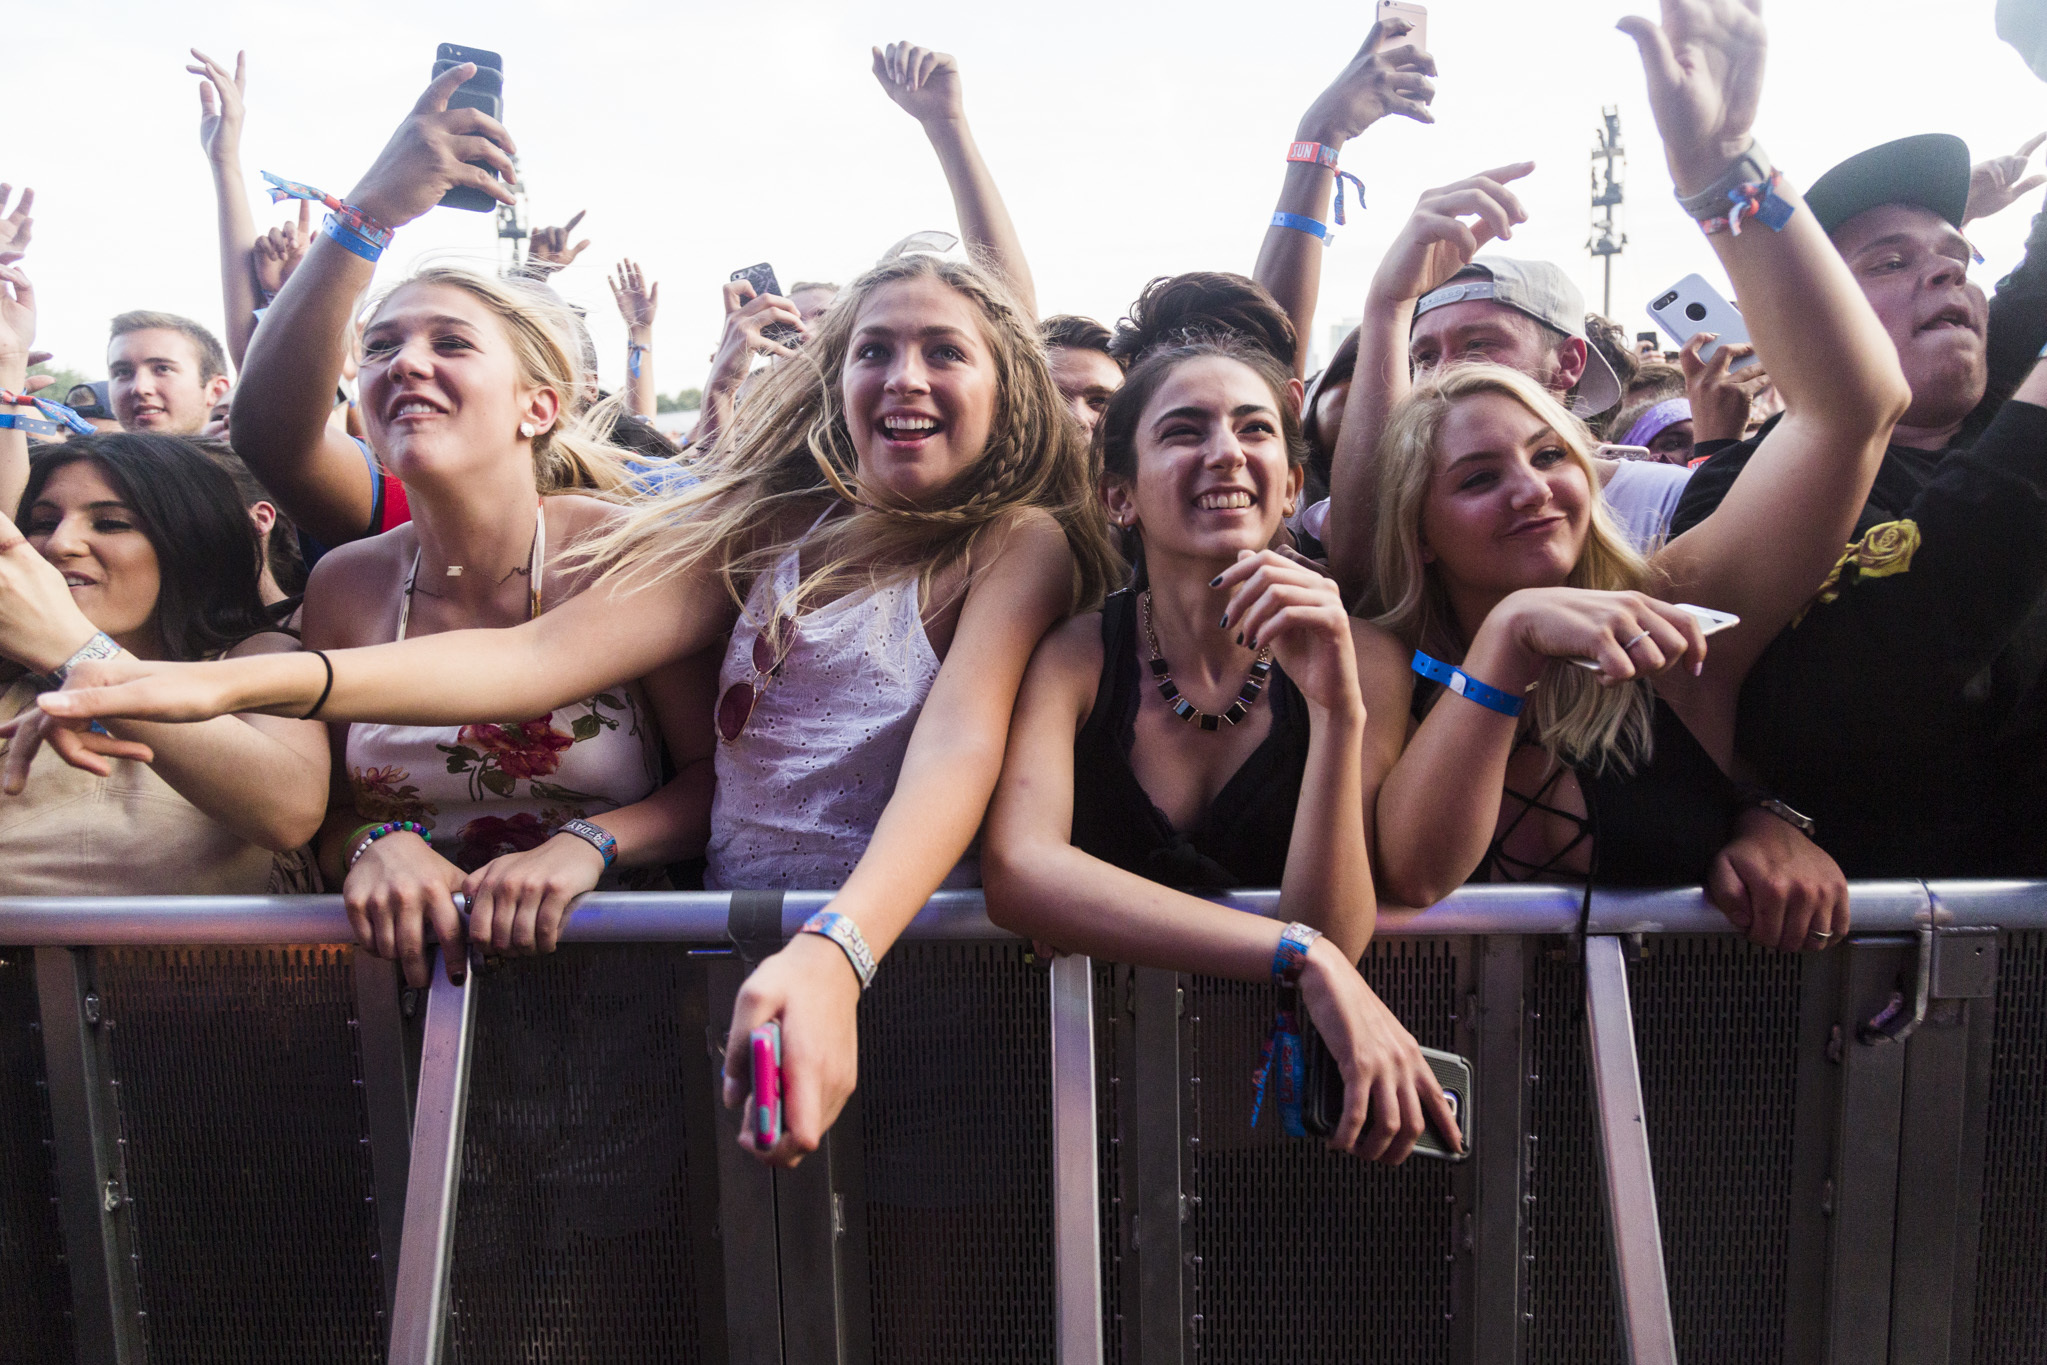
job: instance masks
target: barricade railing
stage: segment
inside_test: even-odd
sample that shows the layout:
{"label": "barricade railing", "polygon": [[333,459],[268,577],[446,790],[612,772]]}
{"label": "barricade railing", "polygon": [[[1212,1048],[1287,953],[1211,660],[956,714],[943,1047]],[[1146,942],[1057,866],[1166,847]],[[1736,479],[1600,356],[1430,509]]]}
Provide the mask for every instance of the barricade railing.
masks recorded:
{"label": "barricade railing", "polygon": [[[1800,1050],[1795,1185],[1822,1191],[1824,1209],[1788,1214],[1790,1248],[1823,1266],[1823,1314],[1802,1303],[1783,1318],[1782,1360],[1962,1359],[1982,1327],[1960,1303],[1974,1304],[1993,1049],[2032,1058],[2047,1000],[2024,1000],[2026,1036],[1993,1038],[1999,936],[2047,932],[2047,883],[1894,881],[1855,884],[1846,965],[1803,973],[1795,990]],[[1530,1252],[1537,1016],[1537,943],[1554,940],[1583,954],[1577,997],[1611,1287],[1612,1335],[1629,1361],[1675,1362],[1680,1340],[1651,1152],[1659,1141],[1646,1095],[1629,970],[1655,940],[1726,939],[1735,931],[1695,889],[1583,893],[1568,887],[1471,887],[1424,911],[1381,913],[1374,941],[1464,940],[1458,1025],[1479,1074],[1475,1152],[1450,1196],[1466,1219],[1452,1275],[1448,1358],[1507,1362],[1544,1358]],[[1127,976],[1138,1033],[1128,1149],[1167,1155],[1169,1170],[1119,1174],[1125,1209],[1104,1177],[1104,1098],[1101,972],[1085,958],[1059,957],[1047,971],[1052,1332],[1060,1362],[1234,1359],[1203,1347],[1205,1281],[1180,1240],[1189,1215],[1188,1135],[1157,1111],[1190,1103],[1178,1046],[1145,1011],[1150,997],[1187,1011],[1187,979],[1143,971]],[[135,1287],[134,1233],[119,1217],[124,1182],[116,1106],[93,1036],[100,1006],[74,949],[349,943],[353,935],[338,897],[0,898],[0,948],[33,948],[53,1170],[70,1295],[70,1339],[78,1360],[143,1360],[148,1346]],[[389,965],[355,960],[357,1046],[375,1185],[390,1361],[446,1359],[469,1082],[486,973],[454,986],[437,966],[422,1017],[409,1025]],[[826,1153],[772,1182],[734,1147],[729,1123],[718,1132],[714,1243],[723,1268],[723,1325],[705,1328],[718,1360],[866,1360],[863,1249],[842,1245],[859,1159]],[[717,962],[705,1034],[719,1038],[747,958],[792,935],[828,893],[589,894],[561,930],[562,944],[689,944]],[[940,892],[905,934],[910,943],[1015,945],[985,914],[979,892]],[[1119,1255],[1137,1259],[1136,1305],[1106,1312]],[[1220,898],[1245,912],[1273,915],[1279,893],[1253,890]],[[2013,1077],[2020,1119],[2040,1120],[2041,1085]],[[1939,1199],[1917,1187],[1933,1160],[1946,1160]],[[1900,1240],[1948,1228],[1938,1246]]]}

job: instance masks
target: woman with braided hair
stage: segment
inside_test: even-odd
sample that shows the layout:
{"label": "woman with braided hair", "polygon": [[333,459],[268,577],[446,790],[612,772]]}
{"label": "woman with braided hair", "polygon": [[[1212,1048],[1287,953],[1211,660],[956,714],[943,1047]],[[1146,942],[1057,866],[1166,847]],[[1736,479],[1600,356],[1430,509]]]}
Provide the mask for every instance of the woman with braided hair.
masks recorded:
{"label": "woman with braided hair", "polygon": [[[734,1009],[725,1098],[739,1103],[749,1032],[771,1019],[782,1025],[786,1130],[764,1156],[786,1166],[815,1148],[855,1085],[857,1003],[873,965],[935,889],[973,877],[966,859],[1000,769],[1011,711],[1031,652],[1048,629],[1121,577],[1078,434],[1065,414],[1030,321],[980,269],[924,255],[878,265],[844,290],[797,356],[779,365],[699,464],[701,484],[640,508],[585,551],[603,571],[592,588],[519,626],[454,631],[265,666],[260,659],[191,666],[126,660],[73,672],[70,693],[45,697],[48,713],[82,727],[95,714],[190,720],[239,711],[423,726],[537,714],[724,642],[708,881],[727,888],[836,888],[830,908],[751,975]],[[441,943],[461,942],[461,919],[450,900],[432,909]],[[0,560],[30,552],[0,520]]]}

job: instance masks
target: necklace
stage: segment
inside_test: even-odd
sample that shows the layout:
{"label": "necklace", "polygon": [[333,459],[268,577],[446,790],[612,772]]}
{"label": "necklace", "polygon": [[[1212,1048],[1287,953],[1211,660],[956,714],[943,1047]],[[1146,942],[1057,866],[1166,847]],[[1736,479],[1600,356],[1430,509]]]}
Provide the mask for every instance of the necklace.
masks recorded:
{"label": "necklace", "polygon": [[1148,588],[1140,599],[1150,652],[1149,667],[1157,688],[1179,718],[1206,731],[1216,731],[1225,721],[1234,727],[1246,718],[1265,685],[1273,666],[1270,649],[1261,649],[1236,700],[1219,716],[1201,712],[1181,695],[1160,652],[1154,628],[1150,592]]}
{"label": "necklace", "polygon": [[[544,500],[537,502],[535,531],[529,552],[529,563],[526,571],[529,579],[529,621],[541,615],[542,578],[546,556],[546,542]],[[416,587],[423,550],[416,549],[411,571],[402,594],[396,640],[405,640],[414,592],[430,596],[441,596]],[[459,576],[461,566],[450,566],[449,577]]]}

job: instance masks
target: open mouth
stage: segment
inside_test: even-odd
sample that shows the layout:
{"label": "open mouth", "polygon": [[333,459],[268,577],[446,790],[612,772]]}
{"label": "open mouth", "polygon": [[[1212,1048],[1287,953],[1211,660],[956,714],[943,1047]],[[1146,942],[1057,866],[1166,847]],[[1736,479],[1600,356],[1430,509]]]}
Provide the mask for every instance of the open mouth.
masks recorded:
{"label": "open mouth", "polygon": [[1929,332],[1954,329],[1964,330],[1974,334],[1975,330],[1974,320],[1968,309],[1958,307],[1941,310],[1920,327],[1920,332]]}
{"label": "open mouth", "polygon": [[944,429],[944,424],[935,417],[925,414],[893,413],[881,417],[877,425],[883,437],[894,445],[916,447],[940,434]]}
{"label": "open mouth", "polygon": [[408,397],[399,400],[393,404],[389,412],[389,419],[394,422],[401,422],[413,418],[420,418],[443,414],[445,410],[429,401],[419,397]]}
{"label": "open mouth", "polygon": [[71,573],[65,573],[63,577],[67,587],[74,589],[88,587],[97,586],[96,581],[82,575]]}
{"label": "open mouth", "polygon": [[1254,494],[1244,489],[1215,489],[1198,494],[1194,500],[1195,507],[1204,511],[1244,510],[1255,507],[1257,500]]}

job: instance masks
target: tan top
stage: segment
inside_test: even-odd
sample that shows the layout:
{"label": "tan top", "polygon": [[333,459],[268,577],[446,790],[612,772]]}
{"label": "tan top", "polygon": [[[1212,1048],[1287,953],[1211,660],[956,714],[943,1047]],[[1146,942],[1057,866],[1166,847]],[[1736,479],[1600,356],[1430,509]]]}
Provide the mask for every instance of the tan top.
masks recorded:
{"label": "tan top", "polygon": [[[73,767],[46,745],[35,757],[25,789],[19,797],[0,794],[0,895],[256,894],[316,890],[304,850],[278,855],[224,828],[181,796],[146,763],[112,758],[113,776],[102,778]],[[0,719],[14,716],[34,699],[33,685],[21,679],[0,692]]]}

